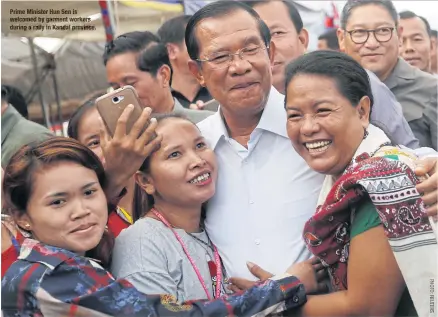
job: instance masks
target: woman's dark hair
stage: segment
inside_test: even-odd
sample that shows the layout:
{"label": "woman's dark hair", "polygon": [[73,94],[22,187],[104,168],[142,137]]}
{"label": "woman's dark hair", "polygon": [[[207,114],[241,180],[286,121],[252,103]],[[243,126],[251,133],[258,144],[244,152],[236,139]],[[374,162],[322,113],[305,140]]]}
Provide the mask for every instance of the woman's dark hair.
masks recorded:
{"label": "woman's dark hair", "polygon": [[[98,157],[89,149],[74,139],[62,137],[53,137],[39,143],[32,143],[21,148],[11,159],[5,170],[5,175],[3,183],[5,198],[9,206],[12,206],[12,214],[15,220],[26,214],[30,197],[32,193],[35,173],[45,168],[61,162],[73,162],[83,166],[95,172],[102,188],[104,188],[107,182],[104,169]],[[86,252],[86,256],[99,260],[105,268],[110,266],[112,251],[114,244],[114,236],[107,230],[105,230],[100,242],[95,248]]]}
{"label": "woman's dark hair", "polygon": [[334,51],[325,51],[321,50],[312,52],[304,55],[291,62],[286,69],[286,85],[285,106],[287,99],[287,88],[292,80],[298,75],[302,74],[317,75],[323,76],[332,79],[336,82],[339,91],[353,106],[357,106],[362,97],[367,96],[370,100],[370,115],[373,103],[373,97],[368,74],[362,66],[352,58],[346,54]]}
{"label": "woman's dark hair", "polygon": [[185,40],[189,56],[193,60],[197,60],[199,57],[199,44],[196,35],[196,29],[198,25],[202,20],[210,18],[219,18],[232,13],[242,10],[250,14],[257,22],[261,37],[266,47],[269,47],[271,39],[270,31],[266,24],[260,17],[256,11],[246,4],[238,1],[216,1],[203,7],[194,14],[188,21],[185,33]]}
{"label": "woman's dark hair", "polygon": [[100,91],[94,94],[93,94],[93,95],[79,106],[72,115],[69,121],[67,131],[68,136],[77,140],[78,140],[79,136],[79,125],[83,117],[88,111],[89,110],[95,108],[95,100],[99,97],[105,94],[105,93],[106,92]]}

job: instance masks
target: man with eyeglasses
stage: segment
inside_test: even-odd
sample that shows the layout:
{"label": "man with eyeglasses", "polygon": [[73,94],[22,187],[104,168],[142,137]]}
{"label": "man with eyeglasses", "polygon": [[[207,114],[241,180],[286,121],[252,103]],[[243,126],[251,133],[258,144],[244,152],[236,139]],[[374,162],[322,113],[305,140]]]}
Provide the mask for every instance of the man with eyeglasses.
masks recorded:
{"label": "man with eyeglasses", "polygon": [[[304,54],[307,49],[309,38],[308,32],[304,26],[301,16],[298,10],[292,2],[288,0],[271,1],[259,0],[251,0],[244,3],[253,8],[267,25],[270,30],[272,40],[275,45],[275,49],[274,64],[272,68],[273,81],[273,85],[280,93],[284,94],[285,86],[285,68],[290,62]],[[374,100],[373,110],[371,114],[371,119],[372,123],[382,129],[394,143],[403,145],[414,149],[419,147],[418,141],[414,136],[408,124],[402,114],[402,108],[391,91],[371,71],[367,71],[370,78],[370,82]]]}
{"label": "man with eyeglasses", "polygon": [[220,105],[219,111],[197,125],[216,155],[219,167],[215,196],[208,201],[205,225],[211,239],[218,248],[228,274],[254,280],[247,267],[247,261],[251,261],[271,272],[283,272],[290,264],[309,259],[310,255],[302,239],[302,232],[305,222],[314,211],[323,176],[312,171],[292,147],[286,131],[286,113],[284,109],[284,96],[272,87],[271,67],[275,51],[268,28],[253,9],[242,3],[233,1],[218,1],[207,5],[194,14],[187,24],[185,39],[190,58],[189,67],[201,85],[205,85]]}
{"label": "man with eyeglasses", "polygon": [[388,0],[349,0],[343,9],[341,23],[341,28],[337,31],[341,49],[359,62],[364,67],[374,72],[391,90],[402,105],[403,113],[413,132],[420,142],[421,146],[437,149],[437,79],[432,76],[413,67],[399,57],[399,46],[402,30],[399,24],[397,12],[392,2]]}

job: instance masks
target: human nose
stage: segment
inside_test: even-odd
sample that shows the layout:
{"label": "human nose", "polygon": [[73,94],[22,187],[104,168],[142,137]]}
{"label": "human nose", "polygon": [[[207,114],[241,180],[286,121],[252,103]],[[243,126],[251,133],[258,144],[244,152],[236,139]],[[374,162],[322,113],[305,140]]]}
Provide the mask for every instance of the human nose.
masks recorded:
{"label": "human nose", "polygon": [[78,200],[74,206],[73,205],[73,210],[71,214],[72,221],[73,220],[80,219],[85,217],[89,215],[91,212],[91,211],[86,200],[84,199],[78,199]]}
{"label": "human nose", "polygon": [[314,116],[310,115],[306,116],[304,116],[302,120],[301,133],[305,134],[306,135],[310,135],[318,131],[318,124],[315,119]]}
{"label": "human nose", "polygon": [[190,163],[190,167],[191,169],[204,166],[206,163],[205,159],[198,153],[194,151],[193,151],[189,157]]}
{"label": "human nose", "polygon": [[414,46],[412,45],[412,41],[408,39],[403,42],[403,51],[408,52],[413,52],[414,50]]}
{"label": "human nose", "polygon": [[368,36],[368,38],[366,42],[365,41],[365,46],[369,48],[375,48],[379,46],[380,44],[376,37],[375,33],[374,32],[370,32]]}
{"label": "human nose", "polygon": [[229,60],[230,66],[230,71],[234,74],[244,74],[250,71],[251,67],[252,67],[250,62],[245,58],[242,52],[243,51],[240,51],[233,54],[230,54],[230,62]]}

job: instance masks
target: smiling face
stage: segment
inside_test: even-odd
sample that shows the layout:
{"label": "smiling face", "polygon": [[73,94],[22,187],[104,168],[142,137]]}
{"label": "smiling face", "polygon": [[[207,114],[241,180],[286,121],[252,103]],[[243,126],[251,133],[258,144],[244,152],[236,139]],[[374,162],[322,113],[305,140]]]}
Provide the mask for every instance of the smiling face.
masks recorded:
{"label": "smiling face", "polygon": [[400,56],[404,59],[411,65],[418,68],[423,71],[429,71],[431,49],[432,47],[430,38],[427,32],[425,23],[418,16],[413,18],[405,19],[400,19],[400,25],[403,29],[402,34],[402,46],[400,49]]}
{"label": "smiling face", "polygon": [[31,195],[28,202],[27,211],[17,222],[22,227],[30,230],[34,238],[46,244],[66,249],[81,254],[92,249],[98,244],[102,237],[108,217],[107,201],[95,172],[76,163],[65,161],[60,161],[37,171],[33,176]]}
{"label": "smiling face", "polygon": [[[390,40],[383,42],[379,42],[376,38],[373,33],[370,33],[367,41],[362,44],[356,44],[345,30],[338,30],[338,37],[341,50],[351,56],[365,68],[373,72],[383,81],[390,75],[398,60],[400,42],[399,37],[401,33],[401,28],[397,28],[395,22],[388,11],[380,5],[372,4],[357,7],[353,9],[346,25],[346,31],[362,31],[360,32],[381,29],[383,33],[392,32]],[[395,30],[390,31],[391,27]]]}
{"label": "smiling face", "polygon": [[304,28],[298,33],[289,14],[288,8],[286,6],[282,1],[268,1],[265,3],[261,3],[254,6],[254,10],[259,14],[261,18],[267,25],[270,30],[272,38],[272,41],[275,45],[274,65],[272,69],[273,83],[274,86],[279,92],[284,93],[285,89],[285,69],[288,64],[305,53],[308,45],[308,33]]}
{"label": "smiling face", "polygon": [[177,205],[181,207],[199,207],[214,195],[217,175],[217,168],[215,154],[207,145],[198,128],[192,123],[184,119],[178,118],[167,118],[159,122],[156,133],[163,136],[160,149],[153,153],[150,159],[149,167],[149,171],[145,174],[147,181],[140,184],[148,194],[153,195],[156,205],[163,201],[168,205]]}
{"label": "smiling face", "polygon": [[286,110],[288,119],[287,124],[287,132],[295,149],[313,170],[328,175],[338,175],[344,171],[364,137],[364,128],[368,126],[370,103],[368,97],[363,97],[355,108],[350,101],[341,94],[334,79],[318,75],[299,74],[294,77],[287,88]]}
{"label": "smiling face", "polygon": [[208,18],[200,21],[195,30],[197,41],[199,45],[199,59],[212,59],[225,56],[246,48],[249,52],[256,47],[260,47],[256,54],[250,54],[242,59],[238,56],[234,56],[232,63],[218,66],[212,62],[206,61],[199,65],[195,62],[190,62],[190,69],[201,85],[206,86],[214,99],[218,101],[224,114],[231,113],[238,116],[259,114],[265,106],[271,87],[271,64],[270,57],[260,33],[257,20],[244,10],[239,10],[217,18]]}

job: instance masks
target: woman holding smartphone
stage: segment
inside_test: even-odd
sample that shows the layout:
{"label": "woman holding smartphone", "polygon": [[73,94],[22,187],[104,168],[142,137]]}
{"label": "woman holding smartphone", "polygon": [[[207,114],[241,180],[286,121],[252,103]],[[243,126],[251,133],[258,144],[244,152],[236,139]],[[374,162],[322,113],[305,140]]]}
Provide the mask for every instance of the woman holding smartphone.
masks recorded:
{"label": "woman holding smartphone", "polygon": [[202,225],[202,206],[214,195],[217,175],[217,167],[215,155],[212,149],[208,147],[197,126],[185,118],[177,115],[157,116],[158,124],[156,132],[162,139],[160,148],[153,152],[144,162],[136,176],[136,181],[148,196],[148,205],[145,216],[140,219],[132,226],[122,232],[116,240],[114,251],[114,258],[111,271],[115,276],[129,280],[136,288],[145,293],[170,294],[180,303],[188,300],[203,299],[212,300],[228,293],[228,279],[216,246],[212,243]]}
{"label": "woman holding smartphone", "polygon": [[[6,170],[4,183],[5,197],[14,210],[13,216],[16,223],[30,233],[31,237],[24,241],[19,258],[9,269],[2,281],[2,302],[1,307],[3,316],[94,316],[226,316],[230,315],[261,316],[302,305],[306,299],[305,290],[311,291],[316,285],[313,269],[309,268],[290,268],[285,278],[273,278],[237,295],[208,302],[196,301],[178,305],[172,295],[147,295],[137,289],[126,279],[116,279],[105,269],[110,263],[113,236],[105,229],[108,217],[107,199],[102,189],[109,181],[100,161],[89,149],[75,140],[61,137],[55,137],[44,142],[23,147],[12,159]],[[138,168],[134,161],[139,158],[149,156],[151,145],[144,146],[150,133],[150,128],[127,147],[142,149],[131,153],[136,158],[131,161],[133,169],[127,168],[126,173]],[[156,138],[154,145],[160,143]],[[136,131],[141,132],[138,125]]]}
{"label": "woman holding smartphone", "polygon": [[[100,140],[100,131],[101,117],[96,107],[95,100],[103,95],[103,91],[94,95],[77,109],[73,114],[69,121],[68,130],[68,136],[77,140],[95,153],[105,167],[105,159],[103,155]],[[141,215],[145,201],[145,196],[140,188],[136,187],[134,177],[126,185],[127,193],[120,201],[115,212],[111,213],[109,217],[108,224],[109,230],[117,237],[123,229],[127,228],[135,222]]]}

